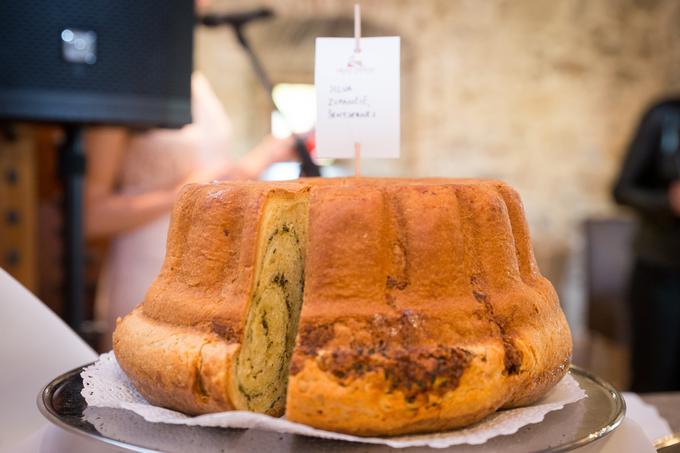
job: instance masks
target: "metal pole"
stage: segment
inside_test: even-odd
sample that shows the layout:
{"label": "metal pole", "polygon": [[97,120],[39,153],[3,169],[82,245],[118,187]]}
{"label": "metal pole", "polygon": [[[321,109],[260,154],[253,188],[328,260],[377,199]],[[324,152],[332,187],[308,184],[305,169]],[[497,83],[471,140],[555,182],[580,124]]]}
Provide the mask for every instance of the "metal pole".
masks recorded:
{"label": "metal pole", "polygon": [[85,251],[83,228],[83,182],[85,171],[85,155],[81,144],[82,126],[76,125],[66,125],[64,140],[60,147],[60,175],[64,186],[63,251],[64,275],[64,317],[68,325],[79,334],[82,334],[84,287],[84,259]]}

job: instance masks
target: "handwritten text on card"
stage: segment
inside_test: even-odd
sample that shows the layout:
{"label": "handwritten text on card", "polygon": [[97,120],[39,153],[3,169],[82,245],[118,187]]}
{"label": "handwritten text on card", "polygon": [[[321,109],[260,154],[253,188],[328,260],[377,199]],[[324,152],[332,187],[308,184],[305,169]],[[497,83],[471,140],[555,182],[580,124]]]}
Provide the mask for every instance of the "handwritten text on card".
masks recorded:
{"label": "handwritten text on card", "polygon": [[400,41],[398,37],[361,38],[361,52],[355,52],[355,40],[351,38],[316,38],[316,53],[315,81],[317,94],[317,115],[316,136],[317,156],[324,158],[349,158],[354,156],[355,143],[360,143],[362,157],[395,158],[399,156],[400,140]]}

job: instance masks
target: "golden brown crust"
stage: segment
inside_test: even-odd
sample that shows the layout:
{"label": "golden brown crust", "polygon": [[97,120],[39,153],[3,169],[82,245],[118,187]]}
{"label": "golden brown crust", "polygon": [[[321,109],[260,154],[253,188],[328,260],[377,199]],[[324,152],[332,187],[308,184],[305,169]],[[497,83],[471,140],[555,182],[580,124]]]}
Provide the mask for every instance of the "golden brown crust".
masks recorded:
{"label": "golden brown crust", "polygon": [[[362,435],[400,434],[454,428],[479,420],[500,407],[513,407],[535,401],[565,375],[571,352],[571,337],[553,288],[539,273],[533,255],[521,203],[515,191],[500,182],[444,180],[389,182],[368,181],[339,188],[322,184],[312,189],[310,204],[310,244],[325,243],[325,248],[309,247],[305,297],[288,393],[287,418],[326,429]],[[430,375],[432,353],[442,348],[464,352],[465,360],[454,360],[462,370],[460,376],[449,369],[438,369],[433,376],[456,375],[444,386],[413,384]],[[384,341],[408,359],[409,369],[415,369],[401,385],[394,385],[394,363],[372,348]],[[344,363],[360,364],[358,371],[346,373]]]}
{"label": "golden brown crust", "polygon": [[266,198],[271,192],[278,189],[291,190],[299,186],[284,183],[270,184],[241,182],[226,184],[188,185],[182,190],[173,210],[166,248],[166,256],[160,273],[146,294],[143,305],[145,314],[154,319],[172,324],[201,327],[205,330],[215,328],[233,336],[230,340],[239,341],[244,313],[254,281],[258,229]]}
{"label": "golden brown crust", "polygon": [[235,408],[230,398],[224,393],[232,371],[231,362],[238,349],[238,344],[229,344],[215,334],[201,332],[195,329],[159,322],[144,315],[142,308],[138,308],[118,322],[113,338],[114,351],[119,364],[142,395],[153,404],[171,408],[189,414],[197,414],[230,410]]}
{"label": "golden brown crust", "polygon": [[143,396],[155,404],[193,414],[246,408],[233,392],[233,362],[237,356],[255,274],[255,261],[259,222],[267,197],[276,191],[293,192],[301,189],[300,185],[287,183],[268,184],[241,182],[224,184],[188,185],[183,188],[173,209],[164,263],[159,275],[149,289],[142,304],[118,323],[114,335],[114,351],[121,366]]}
{"label": "golden brown crust", "polygon": [[398,434],[457,428],[478,420],[499,408],[528,404],[539,398],[566,373],[571,353],[571,337],[555,291],[537,268],[521,202],[515,190],[497,181],[433,179],[413,180],[348,178],[335,180],[302,180],[291,183],[229,183],[187,187],[175,206],[164,267],[141,306],[119,324],[114,337],[116,357],[142,394],[155,403],[192,413],[231,409],[235,398],[228,396],[232,359],[241,341],[243,325],[254,278],[258,224],[267,194],[272,190],[309,190],[310,205],[304,300],[296,349],[293,355],[287,401],[287,418],[320,428],[362,435]]}

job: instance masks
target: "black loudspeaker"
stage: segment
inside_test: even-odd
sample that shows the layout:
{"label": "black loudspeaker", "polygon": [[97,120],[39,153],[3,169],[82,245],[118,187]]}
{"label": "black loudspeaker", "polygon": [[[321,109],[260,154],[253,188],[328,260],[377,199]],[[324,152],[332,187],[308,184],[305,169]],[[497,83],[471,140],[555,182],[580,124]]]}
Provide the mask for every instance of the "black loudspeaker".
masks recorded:
{"label": "black loudspeaker", "polygon": [[179,127],[191,121],[190,101],[194,16],[193,0],[0,0],[0,118],[50,121],[64,123],[94,124],[99,123],[128,125],[142,127]]}
{"label": "black loudspeaker", "polygon": [[0,121],[26,120],[55,122],[65,125],[65,138],[60,149],[60,172],[64,185],[64,267],[65,271],[64,292],[65,319],[74,330],[83,333],[83,287],[84,247],[82,217],[82,201],[85,166],[85,155],[79,141],[84,124],[114,124],[137,128],[178,127],[191,122],[190,82],[192,69],[194,14],[194,0],[0,0]]}

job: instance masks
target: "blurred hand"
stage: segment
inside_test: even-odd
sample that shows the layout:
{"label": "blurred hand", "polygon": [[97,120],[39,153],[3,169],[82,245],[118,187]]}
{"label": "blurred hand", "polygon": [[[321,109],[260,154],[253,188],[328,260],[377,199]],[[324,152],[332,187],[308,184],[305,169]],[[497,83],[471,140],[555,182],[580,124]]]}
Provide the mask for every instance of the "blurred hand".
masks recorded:
{"label": "blurred hand", "polygon": [[183,185],[191,183],[207,183],[218,180],[232,179],[235,168],[233,163],[225,160],[221,163],[196,170],[189,174],[181,183],[177,189],[181,188]]}
{"label": "blurred hand", "polygon": [[274,163],[297,160],[297,155],[294,148],[295,141],[292,135],[283,139],[276,138],[268,134],[248,153],[238,162],[239,173],[239,177],[243,179],[257,179],[268,167]]}
{"label": "blurred hand", "polygon": [[206,183],[217,180],[246,179],[257,179],[272,163],[296,160],[297,155],[294,149],[294,140],[293,136],[283,139],[279,139],[268,135],[254,148],[236,163],[227,161],[194,171],[178,186],[177,191],[184,185],[191,183]]}
{"label": "blurred hand", "polygon": [[671,185],[669,189],[669,200],[671,207],[673,211],[676,215],[680,216],[680,180],[675,180]]}
{"label": "blurred hand", "polygon": [[259,154],[264,162],[268,166],[274,163],[297,160],[297,154],[294,149],[295,143],[294,137],[291,134],[289,137],[282,139],[276,138],[271,135],[266,135],[260,142],[251,152]]}

